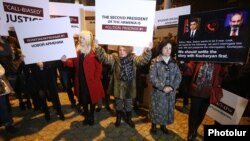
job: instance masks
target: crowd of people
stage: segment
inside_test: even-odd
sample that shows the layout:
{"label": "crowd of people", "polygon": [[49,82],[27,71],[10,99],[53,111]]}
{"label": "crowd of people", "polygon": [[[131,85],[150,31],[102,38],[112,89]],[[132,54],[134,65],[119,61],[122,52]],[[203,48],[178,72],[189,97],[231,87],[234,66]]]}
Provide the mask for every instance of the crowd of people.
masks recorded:
{"label": "crowd of people", "polygon": [[[0,124],[5,126],[7,132],[14,133],[18,131],[13,125],[13,121],[11,115],[11,106],[8,99],[9,94],[14,94],[19,101],[20,110],[31,109],[37,110],[42,112],[46,121],[50,121],[51,116],[49,112],[48,102],[52,102],[53,107],[60,120],[65,120],[63,111],[58,94],[57,78],[59,78],[63,88],[67,93],[72,108],[77,109],[84,117],[82,124],[92,126],[95,124],[94,115],[97,106],[100,101],[104,102],[107,109],[111,111],[109,98],[112,94],[115,99],[115,111],[116,117],[115,126],[119,128],[123,116],[125,121],[131,128],[135,127],[132,113],[133,107],[138,106],[136,100],[142,102],[140,96],[144,94],[141,90],[143,86],[137,83],[141,74],[140,67],[145,67],[147,71],[144,74],[149,76],[152,87],[151,98],[149,108],[149,113],[152,125],[150,131],[153,135],[157,133],[157,124],[163,134],[170,134],[166,126],[174,122],[174,115],[176,95],[181,94],[183,97],[183,106],[182,110],[189,113],[188,126],[188,140],[194,140],[197,135],[197,130],[203,120],[209,104],[210,90],[212,86],[228,88],[234,92],[238,91],[237,87],[231,87],[232,83],[235,79],[234,65],[219,64],[208,62],[178,62],[174,56],[176,52],[176,43],[169,38],[158,41],[158,43],[151,43],[140,56],[133,55],[131,46],[118,46],[117,51],[109,54],[106,46],[98,44],[98,40],[94,39],[92,33],[88,31],[83,31],[76,37],[75,45],[77,54],[77,58],[68,58],[64,54],[58,61],[44,62],[38,62],[34,64],[25,65],[21,51],[16,38],[10,36],[6,37],[1,36],[0,45],[0,77],[1,81],[0,102]],[[241,94],[245,97],[249,97],[249,89],[241,90]],[[240,73],[246,75],[249,79],[249,73]],[[236,73],[241,79],[246,78]],[[7,86],[9,90],[1,89]],[[194,32],[189,34],[193,36]],[[188,102],[191,98],[191,103]]]}

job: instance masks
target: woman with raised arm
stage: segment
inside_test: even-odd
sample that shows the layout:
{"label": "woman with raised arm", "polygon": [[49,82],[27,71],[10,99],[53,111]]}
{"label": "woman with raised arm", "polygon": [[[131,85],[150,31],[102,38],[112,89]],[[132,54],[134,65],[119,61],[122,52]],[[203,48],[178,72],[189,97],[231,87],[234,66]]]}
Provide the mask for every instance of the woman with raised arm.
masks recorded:
{"label": "woman with raised arm", "polygon": [[141,56],[137,56],[133,54],[132,53],[132,47],[128,46],[119,46],[118,49],[118,53],[108,54],[106,53],[104,49],[98,46],[97,41],[96,44],[96,54],[99,60],[104,63],[107,64],[111,65],[112,71],[111,80],[109,81],[113,81],[113,85],[108,86],[113,89],[115,100],[116,117],[116,121],[115,126],[118,127],[120,126],[122,113],[124,109],[126,113],[126,119],[127,125],[128,123],[130,127],[134,128],[135,126],[131,118],[132,118],[132,110],[133,100],[136,96],[136,77],[135,79],[136,71],[136,66],[142,65],[146,65],[149,61],[151,58],[151,50],[150,50],[152,45],[150,43],[150,48],[146,49],[142,55]]}
{"label": "woman with raised arm", "polygon": [[64,64],[71,67],[75,67],[75,71],[74,90],[75,94],[78,99],[79,102],[83,107],[85,119],[83,121],[83,125],[88,125],[92,126],[94,123],[94,116],[95,104],[101,99],[105,97],[104,92],[101,80],[102,69],[102,65],[96,58],[93,46],[94,45],[92,32],[88,31],[82,31],[80,34],[79,39],[80,43],[77,47],[77,57],[72,59],[67,59],[66,61],[66,56],[61,57],[63,58],[60,59],[66,63]]}

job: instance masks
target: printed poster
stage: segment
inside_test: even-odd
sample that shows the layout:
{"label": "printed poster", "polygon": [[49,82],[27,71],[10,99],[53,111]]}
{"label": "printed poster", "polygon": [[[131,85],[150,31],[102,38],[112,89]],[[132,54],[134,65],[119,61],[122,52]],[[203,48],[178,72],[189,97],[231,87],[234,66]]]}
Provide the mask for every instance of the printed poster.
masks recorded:
{"label": "printed poster", "polygon": [[[63,18],[45,19],[47,20],[35,21],[33,22],[16,24],[15,27],[17,35],[21,48],[23,55],[25,56],[24,59],[25,64],[30,64],[39,62],[43,62],[56,60],[60,60],[63,55],[66,55],[67,58],[72,58],[76,57],[76,52],[74,43],[73,38],[73,34],[70,22],[70,19],[67,17],[61,17]],[[42,29],[47,29],[45,30],[40,30]]]}
{"label": "printed poster", "polygon": [[189,4],[188,6],[184,6],[180,7],[167,9],[156,11],[155,20],[155,27],[158,28],[165,28],[175,26],[179,25],[178,24],[179,16],[181,15],[185,15],[190,14],[191,10],[191,6]]}
{"label": "printed poster", "polygon": [[80,9],[81,5],[78,4],[66,3],[50,2],[49,4],[50,12],[49,10],[50,18],[67,17],[71,18],[70,19],[71,27],[74,34],[79,34],[80,32]]}
{"label": "printed poster", "polygon": [[14,31],[14,24],[19,23],[35,21],[45,19],[49,19],[49,0],[32,0],[34,1],[28,0],[1,0],[0,5],[0,13],[1,21],[4,20],[2,21],[4,22],[0,22],[0,27],[4,29],[5,30],[0,30],[0,34],[6,34],[6,31],[10,31],[8,30]]}
{"label": "printed poster", "polygon": [[249,101],[245,98],[239,96],[228,91],[223,89],[223,96],[220,101],[216,104],[210,104],[210,105],[206,114],[211,117],[215,120],[224,125],[235,125],[239,124],[240,120],[248,102]]}
{"label": "printed poster", "polygon": [[156,1],[134,0],[118,0],[120,1],[114,0],[96,0],[96,38],[100,44],[123,45],[143,47],[147,47],[151,41],[152,43],[155,12]]}
{"label": "printed poster", "polygon": [[[222,9],[214,11],[209,11],[200,13],[196,13],[189,15],[185,15],[179,16],[178,33],[178,43],[177,60],[182,61],[207,61],[211,62],[232,63],[246,63],[250,45],[250,13],[249,8],[231,8],[229,9]],[[235,29],[235,35],[231,34]]]}
{"label": "printed poster", "polygon": [[82,21],[83,25],[82,23],[82,30],[87,30],[91,32],[92,32],[93,35],[95,35],[95,7],[91,6],[83,6],[85,7],[81,9],[81,13]]}

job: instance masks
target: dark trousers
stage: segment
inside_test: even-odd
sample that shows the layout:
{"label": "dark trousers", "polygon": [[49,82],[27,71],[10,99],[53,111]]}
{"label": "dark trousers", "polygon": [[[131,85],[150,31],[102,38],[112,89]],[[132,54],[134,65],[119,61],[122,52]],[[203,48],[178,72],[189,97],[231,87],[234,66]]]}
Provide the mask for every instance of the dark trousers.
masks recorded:
{"label": "dark trousers", "polygon": [[95,104],[83,104],[83,107],[85,119],[94,121],[94,114],[95,108]]}
{"label": "dark trousers", "polygon": [[58,114],[59,113],[63,112],[61,110],[61,104],[59,98],[58,93],[53,92],[46,90],[39,90],[38,93],[39,97],[40,101],[39,99],[39,104],[42,109],[42,110],[44,113],[48,113],[49,112],[48,110],[47,99],[49,98],[51,101],[55,110],[56,110]]}
{"label": "dark trousers", "polygon": [[180,86],[180,87],[179,91],[181,95],[183,98],[183,106],[187,106],[189,103],[188,99],[189,101],[189,94],[191,81],[192,77],[188,76],[183,76],[182,79]]}
{"label": "dark trousers", "polygon": [[117,111],[121,111],[125,110],[127,112],[131,112],[132,110],[132,102],[133,104],[132,100],[133,102],[132,98],[127,99],[123,99],[117,98],[115,100],[116,107],[115,107]]}
{"label": "dark trousers", "polygon": [[193,134],[196,133],[198,128],[202,122],[205,116],[210,103],[209,102],[209,98],[192,97],[191,98],[191,106],[189,114],[188,122],[188,126],[189,134]]}
{"label": "dark trousers", "polygon": [[61,112],[61,105],[59,97],[58,92],[56,88],[57,87],[52,87],[54,88],[50,88],[49,93],[49,97],[50,95],[51,101],[52,103],[54,108],[59,112]]}
{"label": "dark trousers", "polygon": [[46,92],[45,92],[41,90],[39,92],[38,90],[38,94],[37,92],[39,99],[39,104],[38,104],[41,108],[44,113],[47,114],[49,113],[48,104],[47,106],[47,102],[46,98],[47,100]]}
{"label": "dark trousers", "polygon": [[70,71],[71,70],[65,69],[60,69],[59,72],[60,72],[61,82],[68,95],[68,97],[72,105],[75,105],[76,104],[76,100],[74,98],[74,94],[72,90],[73,82],[73,77],[70,75],[72,75]]}
{"label": "dark trousers", "polygon": [[10,112],[8,108],[8,102],[6,97],[8,96],[6,95],[2,95],[4,96],[0,96],[0,121],[5,125],[10,124],[12,121]]}

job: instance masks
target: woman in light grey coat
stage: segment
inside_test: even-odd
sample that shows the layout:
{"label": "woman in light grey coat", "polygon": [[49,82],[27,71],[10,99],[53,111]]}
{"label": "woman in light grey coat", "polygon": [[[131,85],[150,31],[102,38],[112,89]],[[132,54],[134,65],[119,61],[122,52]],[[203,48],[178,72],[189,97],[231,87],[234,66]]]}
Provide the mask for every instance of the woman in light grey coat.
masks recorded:
{"label": "woman in light grey coat", "polygon": [[152,60],[150,68],[150,80],[152,84],[153,88],[151,99],[150,113],[152,122],[152,126],[150,130],[151,133],[155,134],[157,130],[156,125],[159,124],[161,129],[164,134],[168,134],[168,131],[165,125],[173,123],[174,119],[174,111],[175,105],[176,89],[178,88],[181,81],[181,73],[179,67],[178,67],[176,62],[171,58],[172,43],[169,41],[162,41],[159,45],[158,50],[159,48],[159,54],[157,57]]}

